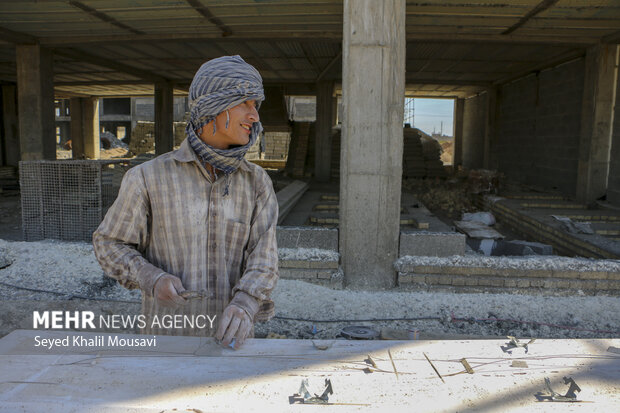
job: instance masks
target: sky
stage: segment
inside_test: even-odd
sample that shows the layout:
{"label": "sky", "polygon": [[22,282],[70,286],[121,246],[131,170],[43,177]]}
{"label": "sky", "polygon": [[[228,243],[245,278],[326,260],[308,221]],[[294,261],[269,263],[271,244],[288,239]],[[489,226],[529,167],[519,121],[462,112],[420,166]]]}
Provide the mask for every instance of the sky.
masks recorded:
{"label": "sky", "polygon": [[[449,136],[453,136],[453,121],[454,99],[438,99],[414,98],[414,127],[420,129],[430,135],[434,131],[439,134],[442,129],[442,121],[443,123],[443,134]],[[407,109],[405,109],[405,118],[407,118]]]}

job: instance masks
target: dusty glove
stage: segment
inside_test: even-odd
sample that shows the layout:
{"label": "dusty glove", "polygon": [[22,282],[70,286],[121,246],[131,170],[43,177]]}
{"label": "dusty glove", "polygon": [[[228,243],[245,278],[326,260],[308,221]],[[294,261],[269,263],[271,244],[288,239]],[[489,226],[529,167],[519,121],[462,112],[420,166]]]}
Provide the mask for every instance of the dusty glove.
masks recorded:
{"label": "dusty glove", "polygon": [[233,304],[229,304],[224,310],[215,337],[225,346],[229,346],[234,338],[234,349],[239,349],[251,332],[252,324],[251,319],[247,312],[241,308]]}
{"label": "dusty glove", "polygon": [[181,281],[178,277],[168,274],[164,274],[155,282],[153,294],[156,299],[162,306],[169,307],[176,307],[185,303],[187,301],[182,297],[179,294],[185,290]]}

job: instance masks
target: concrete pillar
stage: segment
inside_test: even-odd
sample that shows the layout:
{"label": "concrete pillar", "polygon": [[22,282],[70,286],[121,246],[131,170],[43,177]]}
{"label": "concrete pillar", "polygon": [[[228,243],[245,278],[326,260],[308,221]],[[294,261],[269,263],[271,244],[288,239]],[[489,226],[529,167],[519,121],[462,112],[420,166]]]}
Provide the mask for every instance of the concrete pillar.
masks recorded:
{"label": "concrete pillar", "polygon": [[95,98],[72,98],[70,102],[71,128],[71,135],[73,159],[100,159],[100,139],[99,116],[99,99]]}
{"label": "concrete pillar", "polygon": [[582,109],[576,194],[578,201],[587,204],[591,204],[606,193],[609,168],[614,105],[617,76],[618,45],[603,44],[589,48],[586,53],[585,64],[585,79]]}
{"label": "concrete pillar", "polygon": [[496,138],[498,106],[498,87],[491,87],[487,89],[487,110],[486,125],[484,143],[484,148],[483,167],[486,169],[492,169],[496,168],[493,156],[494,145]]}
{"label": "concrete pillar", "polygon": [[174,142],[173,123],[174,109],[173,88],[171,83],[167,82],[163,82],[155,84],[155,97],[154,101],[155,109],[154,124],[155,132],[155,149],[156,155],[160,155],[169,152],[173,150]]}
{"label": "concrete pillar", "polygon": [[[616,78],[616,91],[614,101],[615,101],[613,119],[613,127],[611,135],[611,149],[609,157],[609,176],[607,179],[607,202],[616,206],[620,206],[620,83]],[[616,56],[616,70],[618,70],[620,60],[620,56]],[[618,55],[620,55],[620,51],[618,51]]]}
{"label": "concrete pillar", "polygon": [[317,82],[316,116],[315,139],[315,179],[320,182],[329,182],[331,171],[331,132],[333,124],[332,111],[333,113],[333,82],[327,81]]}
{"label": "concrete pillar", "polygon": [[17,167],[20,159],[20,145],[18,123],[17,100],[17,88],[13,85],[2,85],[2,112],[4,133],[3,152],[2,159],[5,165]]}
{"label": "concrete pillar", "polygon": [[455,172],[457,169],[457,167],[463,164],[463,144],[464,122],[464,109],[465,99],[461,98],[456,98],[454,104],[454,146],[453,165]]}
{"label": "concrete pillar", "polygon": [[398,257],[403,145],[403,118],[404,114],[406,38],[405,33],[405,0],[344,0],[343,48],[343,119],[342,123],[339,244],[346,285],[355,288],[388,288],[395,285],[396,277],[393,263]]}
{"label": "concrete pillar", "polygon": [[56,159],[56,147],[55,124],[53,78],[52,53],[49,49],[42,48],[38,45],[16,45],[17,84],[21,160]]}
{"label": "concrete pillar", "polygon": [[616,81],[615,101],[614,110],[613,124],[609,171],[607,190],[607,201],[613,205],[620,206],[620,82]]}

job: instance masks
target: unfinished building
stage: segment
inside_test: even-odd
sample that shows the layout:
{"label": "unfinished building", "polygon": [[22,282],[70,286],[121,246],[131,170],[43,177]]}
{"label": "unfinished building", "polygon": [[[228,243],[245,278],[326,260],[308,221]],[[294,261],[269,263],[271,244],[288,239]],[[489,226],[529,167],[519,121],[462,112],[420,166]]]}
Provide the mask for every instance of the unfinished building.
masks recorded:
{"label": "unfinished building", "polygon": [[[280,193],[282,214],[280,233],[281,248],[314,248],[325,251],[332,261],[305,261],[294,256],[281,260],[284,275],[356,288],[412,287],[542,288],[579,289],[595,292],[620,290],[620,275],[612,272],[582,276],[540,268],[540,275],[495,271],[476,261],[467,266],[441,263],[433,267],[402,261],[403,257],[464,255],[466,238],[426,209],[418,197],[402,190],[409,178],[428,176],[450,179],[443,167],[424,160],[416,133],[403,128],[404,97],[454,98],[454,157],[451,171],[494,170],[509,183],[497,194],[482,194],[476,200],[478,208],[491,212],[507,229],[525,239],[551,245],[558,254],[616,260],[620,254],[620,116],[616,116],[620,7],[613,1],[561,1],[475,2],[464,5],[455,1],[318,1],[310,3],[241,0],[233,7],[223,2],[178,1],[146,1],[137,6],[105,1],[60,2],[11,2],[0,5],[0,79],[2,83],[2,140],[0,160],[5,175],[15,174],[20,163],[56,160],[54,100],[70,99],[69,127],[74,159],[99,159],[99,98],[154,97],[154,154],[166,153],[174,148],[175,97],[185,97],[195,70],[206,60],[226,54],[239,54],[262,73],[267,99],[261,110],[261,120],[274,145],[265,149],[264,166],[280,168],[303,180]],[[291,99],[316,96],[315,122],[290,122]],[[532,246],[501,246],[494,235],[475,237],[470,230],[456,224],[475,244],[532,251]],[[35,198],[32,205],[41,207],[32,215],[44,229],[47,209]],[[295,205],[307,188],[311,210]],[[20,172],[22,187],[43,184]],[[332,226],[317,231],[299,224]],[[57,228],[38,237],[54,237]],[[584,221],[591,223],[585,231],[579,231]],[[89,228],[76,238],[88,238]],[[48,178],[58,184],[58,174]]]}

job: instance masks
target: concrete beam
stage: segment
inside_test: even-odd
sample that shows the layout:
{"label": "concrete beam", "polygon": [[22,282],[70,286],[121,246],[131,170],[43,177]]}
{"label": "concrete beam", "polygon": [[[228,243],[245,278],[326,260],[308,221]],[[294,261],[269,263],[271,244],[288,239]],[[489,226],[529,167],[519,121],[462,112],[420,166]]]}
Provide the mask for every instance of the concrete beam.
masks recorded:
{"label": "concrete beam", "polygon": [[331,174],[331,132],[333,124],[332,111],[333,113],[333,82],[325,81],[317,82],[316,116],[315,139],[315,179],[320,182],[328,182]]}
{"label": "concrete beam", "polygon": [[108,68],[137,77],[141,79],[148,80],[155,83],[169,81],[165,78],[148,71],[140,69],[121,63],[117,60],[107,59],[78,49],[66,48],[61,49],[55,49],[54,54],[63,56],[72,59],[93,64],[99,66]]}
{"label": "concrete beam", "polygon": [[17,89],[15,85],[2,85],[2,114],[4,133],[3,152],[1,161],[6,165],[17,167],[20,159],[20,147],[18,123],[17,100]]}
{"label": "concrete beam", "polygon": [[585,79],[581,123],[581,133],[579,147],[578,172],[576,193],[578,201],[585,204],[591,204],[606,193],[609,169],[614,105],[617,77],[618,45],[605,44],[592,47],[587,50],[585,62]]}
{"label": "concrete beam", "polygon": [[174,111],[174,107],[173,88],[171,82],[161,82],[155,84],[155,113],[154,117],[155,125],[155,149],[156,155],[160,155],[172,151],[174,146],[174,135],[173,131]]}
{"label": "concrete beam", "polygon": [[16,45],[16,52],[18,104],[21,160],[56,159],[53,75],[52,51],[36,45]]}
{"label": "concrete beam", "polygon": [[454,146],[453,165],[456,171],[457,166],[462,165],[463,161],[463,147],[464,125],[464,110],[465,98],[456,98],[454,105]]}
{"label": "concrete beam", "polygon": [[405,64],[406,46],[405,19],[406,9],[404,0],[388,0],[380,2],[369,0],[344,0],[343,57],[343,108],[340,197],[340,250],[346,285],[356,288],[390,288],[396,284],[396,274],[392,265],[398,254],[402,168],[404,99],[405,95]]}
{"label": "concrete beam", "polygon": [[100,159],[99,99],[95,98],[70,98],[70,104],[71,126],[71,135],[73,159]]}

